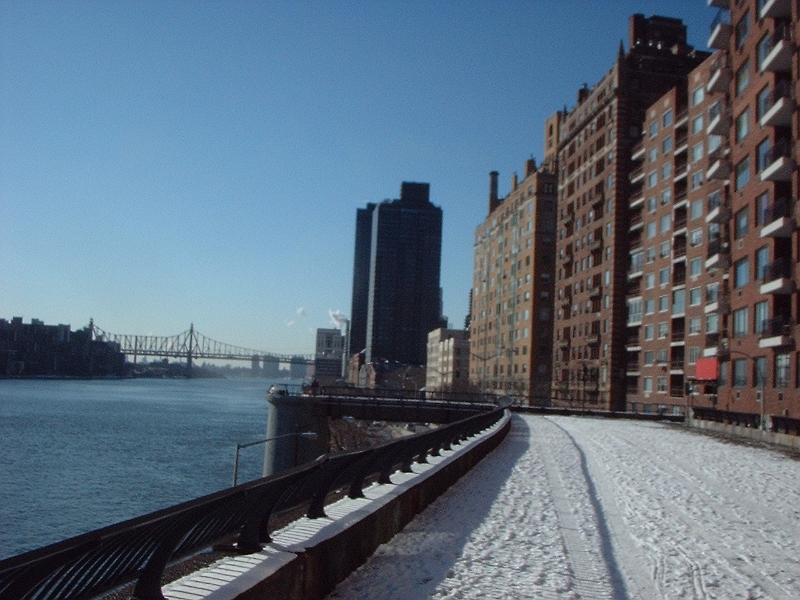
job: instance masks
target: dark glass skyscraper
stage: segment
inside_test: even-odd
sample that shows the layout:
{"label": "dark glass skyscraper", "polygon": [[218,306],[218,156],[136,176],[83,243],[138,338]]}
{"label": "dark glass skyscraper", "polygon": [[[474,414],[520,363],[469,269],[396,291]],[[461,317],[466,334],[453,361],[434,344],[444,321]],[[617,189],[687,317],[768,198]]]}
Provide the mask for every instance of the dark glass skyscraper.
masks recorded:
{"label": "dark glass skyscraper", "polygon": [[442,325],[440,281],[442,210],[429,202],[429,184],[402,182],[400,199],[367,206],[357,212],[352,304],[351,353],[365,349],[365,360],[369,362],[385,360],[417,365],[425,364],[427,333]]}

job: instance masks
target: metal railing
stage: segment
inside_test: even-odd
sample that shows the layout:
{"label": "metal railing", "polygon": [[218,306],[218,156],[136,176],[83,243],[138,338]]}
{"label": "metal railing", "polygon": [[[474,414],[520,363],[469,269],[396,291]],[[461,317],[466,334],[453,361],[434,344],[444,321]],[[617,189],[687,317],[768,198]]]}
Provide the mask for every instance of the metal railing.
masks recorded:
{"label": "metal railing", "polygon": [[283,473],[250,482],[0,561],[0,600],[79,600],[91,598],[136,580],[133,596],[139,600],[162,600],[161,579],[167,565],[236,535],[235,552],[258,553],[270,539],[269,530],[270,517],[278,513],[302,508],[310,518],[323,517],[326,498],[331,491],[344,490],[350,498],[363,497],[364,482],[374,479],[381,483],[390,483],[389,475],[398,469],[409,472],[413,462],[421,462],[499,422],[510,402],[506,398],[499,407],[426,432],[403,438],[366,450],[326,456]]}

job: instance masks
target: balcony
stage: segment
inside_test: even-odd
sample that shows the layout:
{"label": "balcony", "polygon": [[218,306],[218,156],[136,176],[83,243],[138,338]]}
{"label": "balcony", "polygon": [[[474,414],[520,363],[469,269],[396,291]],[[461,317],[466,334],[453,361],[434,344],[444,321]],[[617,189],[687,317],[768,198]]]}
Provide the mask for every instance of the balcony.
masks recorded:
{"label": "balcony", "polygon": [[637,211],[632,214],[630,218],[629,225],[629,231],[635,231],[643,228],[643,217],[641,211]]}
{"label": "balcony", "polygon": [[631,160],[638,160],[644,157],[645,153],[644,141],[644,137],[641,137],[633,146],[631,152]]}
{"label": "balcony", "polygon": [[704,311],[707,314],[717,313],[722,314],[729,314],[730,310],[730,295],[727,287],[719,288],[719,287],[707,289],[705,299],[706,303]]}
{"label": "balcony", "polygon": [[723,180],[728,179],[731,171],[731,165],[729,160],[725,154],[725,149],[721,146],[709,154],[709,166],[706,175],[708,180]]}
{"label": "balcony", "polygon": [[780,295],[791,294],[795,288],[795,283],[792,277],[792,271],[789,257],[783,256],[764,267],[762,274],[762,284],[759,289],[761,294],[775,294]]}
{"label": "balcony", "polygon": [[587,344],[591,345],[595,345],[599,344],[600,340],[600,336],[599,332],[591,331],[587,336],[586,340]]}
{"label": "balcony", "polygon": [[677,359],[672,359],[670,362],[670,374],[682,374],[684,371],[684,358],[679,358]]}
{"label": "balcony", "polygon": [[730,4],[729,0],[708,0],[708,7],[715,7],[723,9],[730,9]]}
{"label": "balcony", "polygon": [[562,248],[559,255],[560,259],[562,260],[564,264],[571,264],[573,261],[573,249],[571,244],[565,248]]}
{"label": "balcony", "polygon": [[558,340],[558,347],[562,349],[568,349],[570,346],[570,340],[569,338],[566,338]]}
{"label": "balcony", "polygon": [[787,346],[793,344],[793,339],[792,334],[793,324],[790,318],[781,315],[766,320],[762,322],[759,343],[759,348]]}
{"label": "balcony", "polygon": [[787,22],[780,22],[771,36],[769,44],[771,49],[762,62],[762,70],[772,72],[787,72],[791,71],[792,59],[791,24]]}
{"label": "balcony", "polygon": [[[674,244],[673,249],[672,260],[675,261],[685,259],[686,253],[687,245],[684,237],[684,242],[680,244]],[[679,285],[685,282],[685,274],[684,272],[682,280],[680,283],[676,283],[678,278],[676,277],[673,278],[673,285]],[[677,275],[677,273],[674,274]]]}
{"label": "balcony", "polygon": [[601,297],[602,293],[602,287],[598,285],[590,288],[589,288],[588,292],[589,294],[589,298],[597,298]]}
{"label": "balcony", "polygon": [[563,221],[565,225],[568,225],[574,222],[574,212],[573,210],[569,210],[564,213],[563,217]]}
{"label": "balcony", "polygon": [[730,112],[726,103],[720,100],[709,109],[709,124],[706,130],[707,135],[727,135],[730,129]]}
{"label": "balcony", "polygon": [[794,229],[794,222],[790,215],[790,204],[788,198],[780,198],[766,209],[763,216],[763,226],[760,232],[760,238],[774,237],[777,238],[790,238]]}
{"label": "balcony", "polygon": [[730,16],[727,10],[721,8],[711,25],[711,32],[707,44],[708,48],[721,49],[727,49],[729,44],[732,28],[730,22]]}
{"label": "balcony", "polygon": [[707,333],[705,339],[705,346],[703,352],[703,356],[707,357],[722,356],[729,354],[729,351],[727,345],[727,339],[723,333],[719,332],[715,332],[711,333]]}
{"label": "balcony", "polygon": [[730,251],[728,243],[723,241],[718,234],[709,240],[708,245],[707,258],[705,262],[705,266],[707,270],[722,269],[727,269],[730,264]]}
{"label": "balcony", "polygon": [[639,374],[640,370],[640,365],[637,356],[637,360],[629,360],[626,365],[626,374],[631,375],[635,375]]}
{"label": "balcony", "polygon": [[787,127],[791,125],[792,110],[791,91],[791,86],[788,81],[780,81],[771,92],[766,104],[764,113],[759,122],[762,127]]}
{"label": "balcony", "polygon": [[781,139],[767,152],[766,161],[767,166],[761,171],[760,177],[761,181],[790,181],[794,166],[794,162],[791,156],[791,144],[789,140]]}
{"label": "balcony", "polygon": [[641,347],[638,330],[636,334],[629,334],[626,343],[626,347],[630,350]]}
{"label": "balcony", "polygon": [[591,253],[592,252],[596,251],[602,248],[602,234],[595,232],[594,237],[588,244],[588,247]]}
{"label": "balcony", "polygon": [[564,297],[560,299],[560,303],[562,307],[563,308],[567,310],[571,309],[572,300],[572,296],[570,295],[565,295]]}
{"label": "balcony", "polygon": [[726,55],[721,55],[711,64],[711,76],[706,86],[707,92],[711,94],[716,93],[722,93],[727,92],[731,77],[731,71],[728,59]]}
{"label": "balcony", "polygon": [[712,200],[710,196],[708,203],[705,220],[707,224],[714,223],[723,223],[728,221],[731,216],[731,211],[730,207],[727,203],[727,201],[723,202],[718,199]]}
{"label": "balcony", "polygon": [[[773,18],[778,18],[791,19],[791,0],[767,0],[764,1],[759,13],[759,18],[763,19],[768,17]],[[727,0],[719,0],[723,2]]]}
{"label": "balcony", "polygon": [[630,174],[629,179],[632,184],[643,181],[645,175],[644,171],[644,167],[639,167],[633,170],[632,170]]}

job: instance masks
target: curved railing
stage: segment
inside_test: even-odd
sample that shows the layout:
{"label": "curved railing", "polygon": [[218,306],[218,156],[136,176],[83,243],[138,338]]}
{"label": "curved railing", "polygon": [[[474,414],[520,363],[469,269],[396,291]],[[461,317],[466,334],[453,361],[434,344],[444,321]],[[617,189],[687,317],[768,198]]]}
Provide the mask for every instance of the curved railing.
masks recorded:
{"label": "curved railing", "polygon": [[436,456],[441,451],[490,427],[499,421],[510,402],[505,402],[493,410],[466,418],[424,433],[399,439],[371,449],[321,457],[313,462],[274,476],[263,478],[0,561],[0,600],[82,600],[91,598],[137,579],[133,597],[139,600],[162,600],[161,579],[167,564],[191,555],[233,535],[237,536],[235,551],[242,553],[259,552],[268,541],[270,516],[278,512],[302,508],[310,518],[324,516],[325,499],[331,491],[345,490],[351,498],[361,497],[365,481],[376,479],[382,483],[390,483],[390,475],[398,469],[409,471],[413,462],[426,462],[426,456]]}

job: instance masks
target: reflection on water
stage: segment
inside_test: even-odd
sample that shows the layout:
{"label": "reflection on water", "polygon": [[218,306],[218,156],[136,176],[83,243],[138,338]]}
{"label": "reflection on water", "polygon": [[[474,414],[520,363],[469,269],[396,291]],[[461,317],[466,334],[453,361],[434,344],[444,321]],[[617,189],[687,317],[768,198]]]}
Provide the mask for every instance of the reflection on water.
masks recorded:
{"label": "reflection on water", "polygon": [[[263,438],[266,426],[267,405],[264,395],[271,382],[263,379],[198,380],[0,381],[0,559],[222,489],[230,485],[236,444]],[[242,451],[239,473],[239,483],[261,476],[263,447],[257,446]]]}

